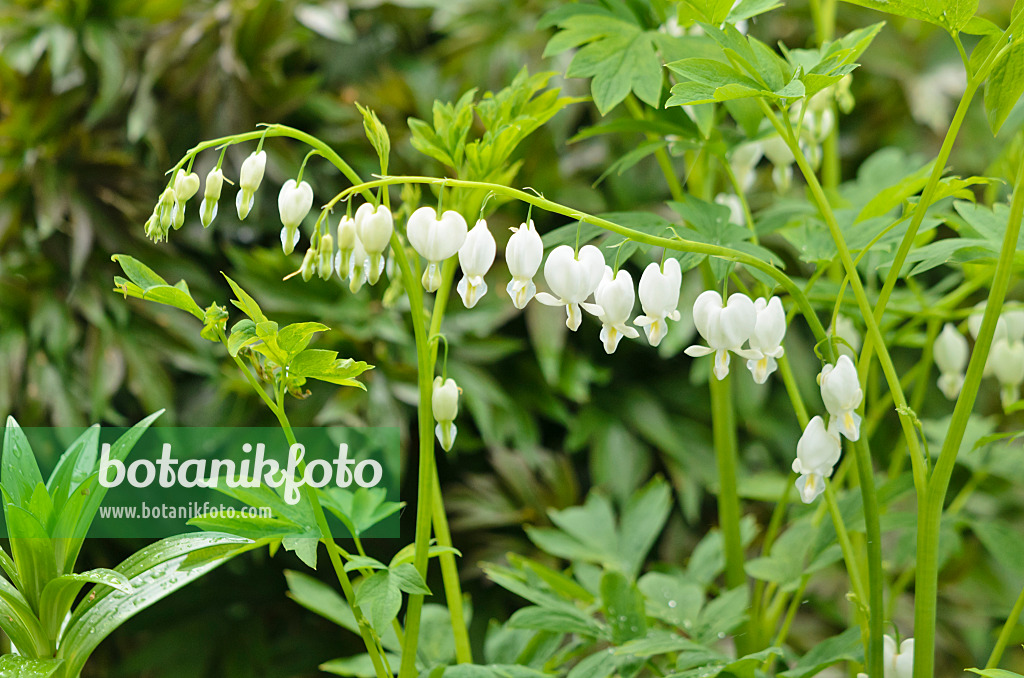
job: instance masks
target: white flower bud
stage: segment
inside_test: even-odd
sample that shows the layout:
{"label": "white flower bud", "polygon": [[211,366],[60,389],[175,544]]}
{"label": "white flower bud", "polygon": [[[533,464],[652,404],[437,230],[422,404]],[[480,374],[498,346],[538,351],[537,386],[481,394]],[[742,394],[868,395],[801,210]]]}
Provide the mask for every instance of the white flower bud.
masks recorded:
{"label": "white flower bud", "polygon": [[338,244],[339,250],[336,256],[335,267],[342,280],[347,280],[352,266],[352,255],[358,239],[355,222],[352,217],[346,215],[341,218],[338,227]]}
{"label": "white flower bud", "polygon": [[678,259],[668,257],[662,266],[653,262],[646,267],[641,277],[638,288],[640,300],[644,315],[638,316],[633,323],[644,328],[651,346],[658,346],[667,333],[667,319],[678,321],[681,313],[677,310],[681,286],[681,269]]}
{"label": "white flower bud", "polygon": [[416,210],[409,218],[407,225],[407,236],[412,247],[427,260],[428,264],[421,281],[427,292],[435,292],[441,284],[440,264],[457,253],[465,241],[468,229],[465,219],[455,211],[445,211],[439,218],[433,207],[425,206]]}
{"label": "white flower bud", "polygon": [[208,228],[218,213],[218,203],[221,193],[224,179],[223,172],[219,169],[215,168],[207,175],[204,190],[204,197],[200,207],[200,214],[202,223],[204,228]]}
{"label": "white flower bud", "polygon": [[176,199],[179,203],[183,204],[193,197],[197,193],[200,186],[200,179],[196,173],[186,173],[183,169],[179,169],[175,175],[174,186],[174,190]]}
{"label": "white flower bud", "polygon": [[450,451],[457,434],[457,429],[453,422],[457,415],[458,409],[459,388],[454,380],[450,378],[446,380],[439,376],[433,381],[433,386],[431,403],[434,418],[437,422],[435,433],[444,451]]}
{"label": "white flower bud", "polygon": [[861,417],[855,411],[863,399],[863,392],[860,387],[856,367],[848,356],[842,355],[834,365],[825,365],[818,378],[823,402],[830,415],[829,429],[833,431],[837,431],[852,441],[858,440]]}
{"label": "white flower bud", "polygon": [[266,151],[260,151],[251,153],[243,162],[240,171],[239,190],[236,196],[236,208],[240,220],[244,220],[252,208],[255,193],[263,179],[266,163]]}
{"label": "white flower bud", "polygon": [[933,353],[935,362],[940,372],[938,383],[939,388],[948,399],[953,400],[957,397],[964,381],[964,371],[967,365],[969,349],[967,339],[950,323],[946,323],[935,341]]}
{"label": "white flower bud", "polygon": [[571,246],[563,245],[556,248],[549,255],[544,267],[544,277],[553,294],[541,293],[536,295],[537,301],[550,306],[565,306],[567,313],[566,326],[573,331],[577,331],[582,319],[579,304],[587,299],[596,290],[604,275],[605,263],[603,255],[600,250],[591,245],[583,246],[577,254]]}
{"label": "white flower bud", "polygon": [[334,272],[334,252],[333,237],[328,233],[322,236],[319,244],[317,265],[319,277],[324,280],[329,280]]}
{"label": "white flower bud", "polygon": [[543,257],[543,242],[531,219],[528,224],[524,223],[515,229],[507,244],[505,252],[506,262],[512,278],[506,289],[516,308],[523,309],[536,293],[536,288],[532,279],[539,268]]}
{"label": "white flower bud", "polygon": [[310,246],[305,254],[300,269],[302,279],[307,282],[312,278],[316,270],[316,249]]}
{"label": "white flower bud", "polygon": [[488,288],[484,278],[494,261],[496,254],[496,241],[490,232],[484,219],[479,219],[473,228],[469,231],[465,241],[458,253],[460,263],[463,273],[463,277],[458,284],[457,291],[463,301],[466,308],[473,308],[479,299],[486,294]]}
{"label": "white flower bud", "polygon": [[1002,387],[1001,393],[1002,403],[1005,408],[1019,399],[1019,392],[1020,386],[1024,381],[1024,341],[1011,341],[1005,338],[1001,338],[994,342],[991,348],[988,361],[992,368],[992,372]]}

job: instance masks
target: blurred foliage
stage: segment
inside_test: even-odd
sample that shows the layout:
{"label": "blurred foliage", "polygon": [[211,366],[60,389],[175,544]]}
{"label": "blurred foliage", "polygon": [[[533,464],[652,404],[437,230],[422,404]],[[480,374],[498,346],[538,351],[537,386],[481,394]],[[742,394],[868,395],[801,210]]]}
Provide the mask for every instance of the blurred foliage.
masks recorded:
{"label": "blurred foliage", "polygon": [[[186,279],[201,307],[230,295],[218,271],[226,270],[284,324],[296,307],[333,328],[320,342],[378,367],[366,376],[367,392],[321,388],[292,408],[294,424],[408,424],[415,410],[415,349],[399,314],[367,291],[352,296],[335,282],[280,282],[299,262],[280,257],[274,190],[260,191],[254,219],[204,231],[193,213],[172,243],[157,248],[145,240],[142,226],[172,164],[195,142],[277,121],[307,130],[328,142],[365,177],[378,169],[354,101],[374,109],[392,135],[391,173],[441,172],[412,147],[407,117],[431,120],[433,100],[456,101],[466,90],[499,90],[519,72],[566,71],[572,55],[542,57],[554,29],[540,26],[541,17],[560,0],[403,0],[396,3],[275,0],[15,0],[0,7],[0,415],[14,414],[22,425],[126,424],[166,406],[168,423],[235,425],[270,423],[239,376],[178,312],[112,295],[113,251],[137,256],[170,280]],[[660,559],[682,564],[715,519],[706,367],[674,359],[691,338],[681,322],[659,348],[661,369],[651,371],[652,349],[640,343],[624,345],[610,362],[593,332],[569,342],[558,311],[533,304],[520,316],[491,294],[471,313],[453,307],[445,331],[453,350],[449,372],[465,390],[464,403],[475,425],[460,426],[459,458],[439,460],[455,536],[468,564],[500,561],[507,551],[544,559],[519,526],[551,524],[548,510],[574,506],[595,486],[621,504],[656,471],[671,480],[677,506],[655,548]],[[242,558],[145,613],[99,648],[92,676],[316,676],[315,661],[353,653],[355,638],[283,601],[283,569],[298,564],[283,556]],[[853,80],[854,112],[841,117],[843,176],[848,176],[880,147],[902,148],[901,164],[934,155],[963,85],[955,76],[960,57],[940,28],[913,21],[893,20],[878,36]],[[577,104],[556,116],[516,152],[517,183],[594,213],[652,208],[668,195],[659,168],[650,157],[610,172],[596,191],[593,182],[644,139],[640,134],[578,134],[602,120],[594,105]],[[762,525],[779,490],[777,469],[788,467],[798,428],[778,383],[764,390],[737,379],[743,475],[741,492]],[[943,629],[940,644],[969,664],[992,618],[1006,612],[1005,571],[970,567],[971,557],[1001,538],[981,529],[978,539],[964,539],[951,573],[961,585],[945,604],[963,613]],[[994,139],[979,105],[971,111],[950,163],[961,173],[1008,177],[1020,110]],[[794,46],[814,40],[805,2],[751,20],[750,33]],[[1004,459],[986,459],[985,480],[994,491],[982,514],[1020,516],[1020,498]],[[793,634],[811,644],[828,633],[820,618],[844,625],[825,579],[809,592],[821,616],[798,616]],[[267,182],[276,186],[302,162],[297,150],[270,142]],[[516,606],[478,580],[476,628]],[[786,346],[797,374],[809,374],[814,357],[808,340],[794,332]],[[837,35],[879,21],[878,13],[842,4]],[[98,566],[117,561],[124,544],[89,542],[82,558]],[[501,212],[491,222],[499,247],[525,215]],[[750,196],[755,212],[775,201],[766,170]],[[331,186],[335,176],[314,160],[306,171],[313,186]],[[984,2],[983,12],[1004,26],[1011,1]],[[569,96],[589,96],[589,81],[553,80]],[[928,401],[921,420],[944,418],[947,405]],[[564,225],[549,216],[534,216],[542,233]],[[235,169],[249,149],[232,148],[225,163]],[[679,307],[688,308],[699,289],[689,282]],[[971,535],[977,523],[964,520],[950,534]],[[630,118],[622,105],[604,121]],[[920,347],[921,335],[904,337],[907,347]],[[907,565],[902,550],[890,567]],[[387,555],[392,543],[370,544]]]}

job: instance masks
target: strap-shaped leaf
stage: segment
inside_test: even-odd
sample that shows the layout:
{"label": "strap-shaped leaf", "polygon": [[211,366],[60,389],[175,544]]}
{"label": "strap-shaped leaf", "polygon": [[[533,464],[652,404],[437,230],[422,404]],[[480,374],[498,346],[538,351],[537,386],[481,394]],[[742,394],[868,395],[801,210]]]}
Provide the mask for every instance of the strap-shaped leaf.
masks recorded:
{"label": "strap-shaped leaf", "polygon": [[5,655],[0,658],[0,675],[10,678],[50,678],[63,666],[63,660],[58,658],[42,659],[36,659],[13,655]]}
{"label": "strap-shaped leaf", "polygon": [[60,458],[56,467],[47,482],[47,487],[53,502],[54,511],[59,515],[68,497],[94,470],[98,457],[100,428],[98,424],[90,427],[78,438],[72,443]]}
{"label": "strap-shaped leaf", "polygon": [[44,656],[51,652],[48,637],[44,632],[38,618],[23,595],[11,584],[0,577],[0,627],[10,638],[12,642],[26,654],[34,654]]}
{"label": "strap-shaped leaf", "polygon": [[117,571],[101,568],[78,574],[66,574],[53,579],[45,586],[40,601],[40,611],[39,618],[48,637],[56,638],[62,624],[80,590],[88,583],[106,586],[130,594],[132,587],[127,577]]}

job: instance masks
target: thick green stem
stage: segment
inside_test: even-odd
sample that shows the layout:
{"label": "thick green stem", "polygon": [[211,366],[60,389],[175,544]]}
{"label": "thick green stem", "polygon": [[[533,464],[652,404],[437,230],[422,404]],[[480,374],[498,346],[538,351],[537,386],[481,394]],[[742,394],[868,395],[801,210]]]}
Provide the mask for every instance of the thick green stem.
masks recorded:
{"label": "thick green stem", "polygon": [[730,589],[747,584],[744,568],[744,554],[740,529],[740,504],[737,489],[737,468],[738,464],[736,426],[729,376],[721,380],[711,377],[709,384],[711,395],[714,446],[716,454],[719,486],[718,497],[719,522],[723,537],[726,563],[725,576],[726,585]]}
{"label": "thick green stem", "polygon": [[970,359],[963,386],[956,403],[948,430],[928,484],[925,501],[919,503],[917,554],[918,558],[915,591],[915,655],[914,674],[916,678],[931,678],[934,669],[935,639],[938,586],[938,555],[940,523],[946,494],[959,450],[977,395],[997,323],[1010,281],[1024,210],[1024,163],[1021,164],[1015,181],[1010,214],[981,328]]}

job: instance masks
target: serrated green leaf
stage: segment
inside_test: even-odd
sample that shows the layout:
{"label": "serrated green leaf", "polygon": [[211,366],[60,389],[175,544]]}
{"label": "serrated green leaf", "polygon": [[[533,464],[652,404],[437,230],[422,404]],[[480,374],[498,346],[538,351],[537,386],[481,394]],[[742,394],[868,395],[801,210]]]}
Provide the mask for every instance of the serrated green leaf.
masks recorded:
{"label": "serrated green leaf", "polygon": [[852,4],[891,14],[924,21],[938,25],[953,33],[958,32],[965,27],[977,11],[979,0],[844,0]]}

